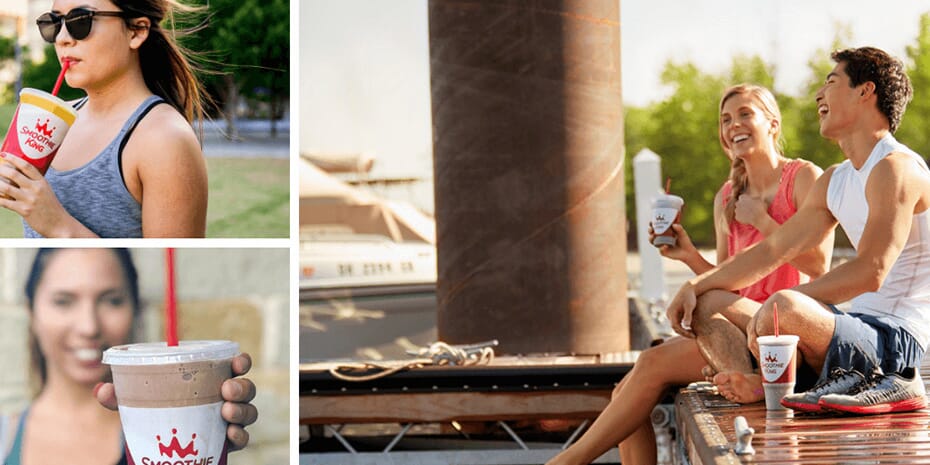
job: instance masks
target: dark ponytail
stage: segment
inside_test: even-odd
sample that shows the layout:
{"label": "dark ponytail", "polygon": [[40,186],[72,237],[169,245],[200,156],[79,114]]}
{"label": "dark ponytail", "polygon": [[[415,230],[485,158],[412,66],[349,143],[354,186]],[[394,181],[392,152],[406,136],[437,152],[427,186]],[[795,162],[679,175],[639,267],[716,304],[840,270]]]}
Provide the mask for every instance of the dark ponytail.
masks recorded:
{"label": "dark ponytail", "polygon": [[126,20],[128,25],[133,18],[146,17],[152,22],[148,37],[139,49],[139,55],[142,72],[147,87],[155,94],[163,98],[186,118],[188,122],[204,119],[204,91],[202,85],[195,75],[195,69],[190,59],[194,54],[178,44],[176,37],[194,30],[175,30],[175,13],[194,13],[200,9],[184,5],[175,0],[112,0],[117,7],[131,14],[131,18]]}

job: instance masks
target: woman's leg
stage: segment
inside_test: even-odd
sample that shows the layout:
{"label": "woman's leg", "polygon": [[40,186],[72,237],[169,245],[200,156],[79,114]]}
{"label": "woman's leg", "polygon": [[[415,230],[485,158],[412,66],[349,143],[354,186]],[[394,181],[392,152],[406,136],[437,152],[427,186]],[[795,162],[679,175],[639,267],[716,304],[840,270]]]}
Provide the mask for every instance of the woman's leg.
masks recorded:
{"label": "woman's leg", "polygon": [[652,424],[651,419],[647,419],[638,429],[626,439],[621,442],[619,446],[619,453],[622,464],[655,464],[657,461],[657,453],[655,432]]}
{"label": "woman's leg", "polygon": [[641,434],[641,430],[646,427],[651,428],[650,417],[653,409],[663,397],[669,387],[682,385],[701,379],[701,370],[705,362],[694,340],[680,337],[675,337],[642,353],[634,367],[618,387],[610,403],[588,430],[575,444],[548,462],[548,464],[588,464],[618,443],[634,440],[624,446],[630,454],[635,454],[647,447],[652,450],[650,456],[655,460],[655,440],[647,435]]}

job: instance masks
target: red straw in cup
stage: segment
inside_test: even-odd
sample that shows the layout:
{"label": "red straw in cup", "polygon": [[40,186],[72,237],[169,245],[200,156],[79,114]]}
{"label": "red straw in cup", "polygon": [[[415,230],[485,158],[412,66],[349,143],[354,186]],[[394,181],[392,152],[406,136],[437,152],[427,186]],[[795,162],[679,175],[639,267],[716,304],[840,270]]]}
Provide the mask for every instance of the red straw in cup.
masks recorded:
{"label": "red straw in cup", "polygon": [[665,192],[666,194],[670,194],[670,187],[671,179],[669,176],[667,179]]}
{"label": "red straw in cup", "polygon": [[773,310],[774,330],[774,334],[776,338],[779,336],[779,327],[778,318],[777,303],[773,303]]}
{"label": "red straw in cup", "polygon": [[53,96],[57,96],[65,76],[65,75],[71,64],[71,60],[64,60],[62,64],[62,68],[60,73],[53,88],[52,93]]}
{"label": "red straw in cup", "polygon": [[174,249],[169,247],[166,251],[166,316],[165,329],[167,345],[174,347],[178,346],[177,329],[177,319],[174,271]]}

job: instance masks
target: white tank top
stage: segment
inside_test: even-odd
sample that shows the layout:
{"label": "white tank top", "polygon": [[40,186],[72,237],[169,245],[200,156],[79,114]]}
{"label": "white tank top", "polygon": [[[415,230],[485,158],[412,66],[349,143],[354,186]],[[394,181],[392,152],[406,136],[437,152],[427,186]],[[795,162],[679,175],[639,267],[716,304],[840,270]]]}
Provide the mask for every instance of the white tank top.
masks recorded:
{"label": "white tank top", "polygon": [[[896,321],[913,336],[925,351],[930,341],[930,209],[913,216],[912,225],[904,248],[892,267],[878,291],[864,293],[852,300],[851,312],[855,312],[890,318]],[[852,243],[857,250],[869,212],[865,194],[866,181],[875,165],[890,153],[897,152],[905,154],[912,158],[916,169],[928,171],[926,163],[921,156],[899,142],[889,133],[878,142],[861,169],[856,170],[848,159],[839,165],[833,173],[828,187],[827,200],[828,208],[837,219]]]}

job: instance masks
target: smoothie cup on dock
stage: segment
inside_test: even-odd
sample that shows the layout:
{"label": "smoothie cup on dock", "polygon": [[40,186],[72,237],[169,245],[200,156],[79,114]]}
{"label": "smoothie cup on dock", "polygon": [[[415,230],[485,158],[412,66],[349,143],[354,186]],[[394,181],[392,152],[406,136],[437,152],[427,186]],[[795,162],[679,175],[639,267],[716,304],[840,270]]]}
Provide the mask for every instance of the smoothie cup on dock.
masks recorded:
{"label": "smoothie cup on dock", "polygon": [[799,337],[795,335],[780,335],[776,336],[759,336],[757,340],[760,357],[760,368],[767,410],[786,410],[786,407],[782,406],[780,402],[783,397],[794,392],[796,377],[796,349]]}
{"label": "smoothie cup on dock", "polygon": [[194,465],[225,465],[227,452],[226,437],[227,424],[220,414],[223,401],[220,391],[222,383],[232,376],[231,359],[239,353],[238,343],[228,341],[182,341],[176,346],[169,346],[164,342],[122,345],[110,348],[103,354],[103,363],[110,365],[130,464],[145,465],[179,462]]}

